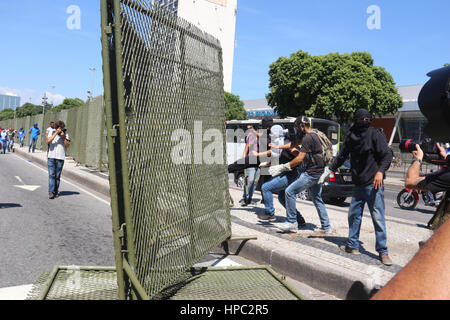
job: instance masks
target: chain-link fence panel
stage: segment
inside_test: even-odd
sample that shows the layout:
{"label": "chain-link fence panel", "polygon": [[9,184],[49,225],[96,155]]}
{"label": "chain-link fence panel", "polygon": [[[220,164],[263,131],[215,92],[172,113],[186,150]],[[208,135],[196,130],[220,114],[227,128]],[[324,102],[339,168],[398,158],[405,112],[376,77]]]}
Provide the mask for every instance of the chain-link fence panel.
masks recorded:
{"label": "chain-link fence panel", "polygon": [[[231,235],[231,228],[229,208],[228,178],[224,151],[225,114],[222,67],[222,52],[219,42],[169,11],[146,1],[104,0],[103,5],[108,11],[103,25],[107,34],[103,36],[104,48],[110,54],[104,62],[105,81],[105,100],[112,111],[108,137],[114,147],[114,168],[110,168],[110,175],[117,175],[117,194],[124,197],[118,199],[118,223],[125,226],[127,241],[120,251],[127,250],[125,257],[146,294],[151,297],[172,284],[189,268],[215,247]],[[203,159],[203,152],[209,148],[212,140],[210,134],[219,140],[214,142],[218,145],[213,163]],[[107,97],[107,87],[111,87],[111,97]],[[113,21],[114,32],[109,31]],[[185,152],[173,152],[178,148]]]}

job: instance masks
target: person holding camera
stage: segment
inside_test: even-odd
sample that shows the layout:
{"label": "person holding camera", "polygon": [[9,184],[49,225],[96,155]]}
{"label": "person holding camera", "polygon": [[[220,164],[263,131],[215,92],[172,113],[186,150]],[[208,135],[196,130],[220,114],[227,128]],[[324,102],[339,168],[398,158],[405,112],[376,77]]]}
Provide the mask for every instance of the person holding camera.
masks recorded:
{"label": "person holding camera", "polygon": [[65,124],[62,120],[55,123],[57,129],[53,132],[49,130],[47,138],[47,143],[49,147],[48,156],[49,190],[48,188],[49,195],[49,199],[53,199],[59,197],[59,188],[61,175],[66,155],[66,150],[70,145],[70,137],[65,128]]}
{"label": "person holding camera", "polygon": [[[450,155],[447,155],[447,151],[438,143],[436,143],[437,148],[443,164],[446,164],[439,170],[423,176],[420,175],[420,168],[425,155],[419,144],[416,144],[416,150],[412,152],[413,158],[412,163],[408,170],[407,177],[405,181],[405,187],[412,189],[418,189],[434,193],[450,190],[450,170],[448,165],[450,162]],[[448,193],[442,201],[433,217],[428,224],[428,226],[435,230],[447,220],[450,216],[450,208],[446,209],[447,205],[450,207],[448,203]]]}
{"label": "person holding camera", "polygon": [[329,168],[326,168],[324,173],[319,180],[319,183],[323,183],[324,179],[332,172],[336,171],[347,159],[350,156],[352,179],[355,185],[348,216],[349,234],[346,245],[341,246],[340,249],[348,253],[355,254],[359,254],[359,239],[364,207],[367,202],[375,230],[376,242],[376,250],[379,254],[380,261],[385,265],[390,266],[392,262],[388,254],[387,241],[387,233],[385,219],[385,212],[384,189],[383,181],[385,177],[385,173],[389,168],[393,159],[393,154],[387,143],[385,136],[381,131],[370,126],[372,117],[369,111],[365,109],[360,109],[355,114],[354,119],[355,121],[346,137],[339,153]]}

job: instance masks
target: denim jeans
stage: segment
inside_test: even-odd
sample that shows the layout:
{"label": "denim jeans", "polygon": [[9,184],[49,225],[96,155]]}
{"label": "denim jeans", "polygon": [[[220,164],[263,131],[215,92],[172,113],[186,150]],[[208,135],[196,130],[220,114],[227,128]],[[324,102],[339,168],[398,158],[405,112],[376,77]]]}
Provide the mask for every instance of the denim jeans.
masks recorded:
{"label": "denim jeans", "polygon": [[331,227],[325,205],[322,199],[322,185],[317,184],[321,174],[311,175],[305,172],[303,172],[286,190],[286,202],[287,220],[292,223],[295,222],[297,213],[296,204],[296,198],[299,193],[305,190],[310,189],[312,194],[312,199],[318,213],[321,224],[322,229],[328,229]]}
{"label": "denim jeans", "polygon": [[22,138],[19,138],[20,146],[20,147],[24,147],[23,146],[24,137],[20,137]]}
{"label": "denim jeans", "polygon": [[367,203],[372,219],[375,231],[376,241],[376,251],[380,254],[388,254],[387,245],[387,234],[385,222],[384,186],[378,189],[374,189],[372,185],[366,186],[357,186],[355,187],[349,210],[348,222],[349,224],[349,237],[346,245],[350,248],[359,249],[359,237],[365,203]]}
{"label": "denim jeans", "polygon": [[36,138],[31,138],[30,141],[29,148],[29,152],[31,151],[31,147],[34,154],[36,146],[36,145],[38,137],[34,137]]}
{"label": "denim jeans", "polygon": [[[264,199],[265,211],[266,214],[273,215],[275,211],[273,204],[273,193],[278,193],[278,199],[281,205],[286,208],[285,193],[286,188],[292,183],[296,180],[300,173],[300,168],[297,168],[290,172],[282,174],[273,178],[269,181],[263,184],[262,189],[261,188]],[[300,213],[296,211],[297,218],[302,217]],[[295,222],[297,222],[294,218]]]}
{"label": "denim jeans", "polygon": [[5,153],[6,153],[6,151],[8,147],[8,142],[5,140],[1,140],[2,148],[2,152]]}
{"label": "denim jeans", "polygon": [[64,164],[64,160],[55,159],[53,158],[49,158],[48,161],[49,184],[49,186],[48,193],[58,194],[59,190],[60,180],[62,171]]}
{"label": "denim jeans", "polygon": [[[251,200],[255,190],[259,178],[260,170],[259,168],[247,168],[245,170],[247,177],[247,181],[246,185],[247,187],[248,188],[244,187],[243,198],[245,200]],[[248,195],[247,193],[248,190]]]}

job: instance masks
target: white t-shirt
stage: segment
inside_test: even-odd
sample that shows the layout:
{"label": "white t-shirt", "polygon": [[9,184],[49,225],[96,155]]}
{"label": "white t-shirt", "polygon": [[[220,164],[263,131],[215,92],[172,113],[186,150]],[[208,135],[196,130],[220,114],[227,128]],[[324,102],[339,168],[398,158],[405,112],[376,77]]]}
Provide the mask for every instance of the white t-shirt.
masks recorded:
{"label": "white t-shirt", "polygon": [[[65,160],[66,152],[66,148],[64,144],[64,141],[58,134],[49,145],[48,156],[48,158],[58,159],[59,160]],[[49,131],[48,132],[48,137],[52,137],[54,133],[55,132]],[[70,138],[67,132],[66,133],[66,139],[70,141]]]}
{"label": "white t-shirt", "polygon": [[52,135],[53,135],[53,133],[57,130],[51,127],[49,127],[46,129],[47,135],[47,136]]}

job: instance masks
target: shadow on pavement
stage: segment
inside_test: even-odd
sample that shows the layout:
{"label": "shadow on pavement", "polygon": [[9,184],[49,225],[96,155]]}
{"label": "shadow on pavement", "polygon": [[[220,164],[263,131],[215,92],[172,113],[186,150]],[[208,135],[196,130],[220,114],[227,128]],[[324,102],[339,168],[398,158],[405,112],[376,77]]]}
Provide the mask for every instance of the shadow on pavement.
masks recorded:
{"label": "shadow on pavement", "polygon": [[14,208],[18,207],[22,207],[22,205],[13,203],[0,203],[0,209]]}
{"label": "shadow on pavement", "polygon": [[81,194],[78,192],[66,191],[62,191],[64,192],[60,192],[59,195],[60,197],[65,196],[77,195]]}

